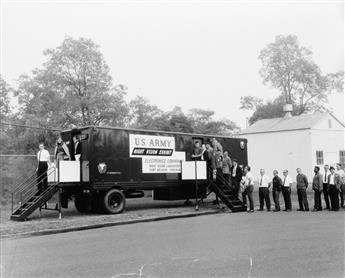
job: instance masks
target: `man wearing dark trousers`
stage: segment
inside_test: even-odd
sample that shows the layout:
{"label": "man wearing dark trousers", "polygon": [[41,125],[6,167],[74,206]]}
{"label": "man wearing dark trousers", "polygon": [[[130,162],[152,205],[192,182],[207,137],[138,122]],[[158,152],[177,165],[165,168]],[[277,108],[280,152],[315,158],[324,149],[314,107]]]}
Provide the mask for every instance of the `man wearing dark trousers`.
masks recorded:
{"label": "man wearing dark trousers", "polygon": [[273,173],[274,176],[272,182],[273,186],[272,187],[272,194],[275,205],[275,209],[272,211],[276,212],[280,211],[280,209],[279,196],[282,189],[282,181],[280,177],[278,175],[278,171],[276,170],[274,170]]}
{"label": "man wearing dark trousers", "polygon": [[287,212],[291,211],[292,207],[291,202],[291,192],[292,180],[288,174],[288,170],[284,170],[283,173],[283,180],[282,184],[283,184],[282,188],[282,192],[284,199],[285,206],[285,210],[283,210]]}
{"label": "man wearing dark trousers", "polygon": [[325,165],[324,167],[323,184],[322,192],[323,192],[325,202],[327,211],[328,210],[330,210],[330,200],[329,191],[328,178],[329,174],[330,176],[329,165]]}
{"label": "man wearing dark trousers", "polygon": [[296,178],[297,186],[297,193],[298,197],[299,207],[298,211],[309,211],[309,206],[307,198],[307,194],[306,192],[308,185],[308,181],[307,176],[303,174],[301,168],[297,168],[297,174]]}
{"label": "man wearing dark trousers", "polygon": [[340,199],[341,207],[344,208],[344,204],[345,186],[345,173],[343,169],[341,168],[341,164],[337,163],[336,165],[336,169],[335,173],[339,176],[340,182],[340,190],[339,188]]}
{"label": "man wearing dark trousers", "polygon": [[260,170],[259,185],[259,195],[260,207],[259,211],[263,211],[264,203],[265,200],[267,211],[270,211],[271,207],[270,201],[269,190],[271,184],[271,180],[269,178],[265,173],[265,170],[263,169]]}
{"label": "man wearing dark trousers", "polygon": [[242,179],[242,171],[241,167],[239,167],[237,160],[238,159],[233,159],[233,165],[231,168],[231,184],[234,189],[234,194],[237,198],[238,196],[238,195],[240,187],[240,183]]}
{"label": "man wearing dark trousers", "polygon": [[251,169],[250,166],[245,166],[244,171],[245,177],[244,181],[242,181],[244,185],[244,191],[242,192],[243,208],[247,209],[247,196],[248,196],[250,208],[247,211],[251,213],[254,212],[253,190],[254,187],[253,178],[250,172]]}
{"label": "man wearing dark trousers", "polygon": [[44,149],[44,144],[40,142],[39,146],[39,150],[37,154],[37,157],[38,165],[36,170],[37,174],[37,186],[38,192],[39,194],[43,192],[47,187],[47,174],[48,166],[50,159],[49,153],[48,151]]}
{"label": "man wearing dark trousers", "polygon": [[334,167],[330,167],[330,175],[328,175],[329,197],[330,196],[331,207],[332,211],[338,211],[339,209],[339,198],[338,193],[340,188],[341,180],[340,182],[340,177],[336,172],[335,174],[335,169]]}
{"label": "man wearing dark trousers", "polygon": [[319,173],[320,169],[318,166],[315,166],[314,168],[314,172],[315,174],[313,178],[312,188],[314,191],[314,207],[313,211],[320,211],[322,210],[321,201],[321,196],[323,184],[323,178],[321,174]]}

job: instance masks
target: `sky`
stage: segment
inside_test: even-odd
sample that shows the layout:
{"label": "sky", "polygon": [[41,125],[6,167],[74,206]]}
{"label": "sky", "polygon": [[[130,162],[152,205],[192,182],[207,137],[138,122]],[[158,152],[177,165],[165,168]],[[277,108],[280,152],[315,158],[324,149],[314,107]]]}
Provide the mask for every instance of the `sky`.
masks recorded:
{"label": "sky", "polygon": [[[344,3],[340,1],[293,1],[162,1],[9,1],[3,0],[1,6],[1,75],[11,85],[16,88],[18,77],[24,73],[29,74],[45,61],[43,50],[59,46],[66,35],[76,38],[83,37],[92,39],[100,48],[110,69],[114,84],[125,84],[128,88],[128,100],[140,94],[164,110],[170,110],[175,106],[180,106],[185,111],[192,108],[210,109],[215,111],[217,119],[226,118],[234,121],[243,129],[246,124],[246,119],[251,113],[239,109],[241,96],[250,95],[261,97],[266,100],[275,98],[280,93],[275,89],[263,84],[259,72],[261,64],[258,58],[261,49],[274,40],[276,35],[296,34],[301,45],[308,47],[313,51],[314,59],[324,74],[344,70]],[[329,106],[344,119],[344,94],[332,95]]]}

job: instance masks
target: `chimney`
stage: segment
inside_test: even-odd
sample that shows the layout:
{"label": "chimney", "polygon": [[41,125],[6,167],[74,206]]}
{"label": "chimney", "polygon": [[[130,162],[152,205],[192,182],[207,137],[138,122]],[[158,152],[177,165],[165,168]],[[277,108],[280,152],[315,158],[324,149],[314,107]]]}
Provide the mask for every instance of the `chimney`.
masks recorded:
{"label": "chimney", "polygon": [[287,118],[291,118],[292,116],[291,112],[293,111],[293,107],[292,104],[286,104],[283,106],[283,110],[285,113],[284,117],[285,119]]}

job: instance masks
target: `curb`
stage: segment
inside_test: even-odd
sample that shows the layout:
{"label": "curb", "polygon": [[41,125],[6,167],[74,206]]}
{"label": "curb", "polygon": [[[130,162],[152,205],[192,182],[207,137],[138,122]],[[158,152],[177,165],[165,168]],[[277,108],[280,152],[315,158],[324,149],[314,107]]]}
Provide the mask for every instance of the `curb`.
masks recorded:
{"label": "curb", "polygon": [[207,215],[215,214],[225,212],[222,210],[216,210],[214,211],[198,212],[182,214],[178,215],[178,214],[166,216],[151,217],[142,219],[137,219],[129,220],[114,222],[107,222],[99,224],[66,228],[58,229],[52,229],[30,232],[15,234],[5,235],[1,236],[1,240],[6,239],[11,239],[31,237],[36,236],[49,235],[54,234],[63,233],[93,229],[116,226],[132,224],[150,222],[156,221],[160,221],[172,219],[192,217]]}

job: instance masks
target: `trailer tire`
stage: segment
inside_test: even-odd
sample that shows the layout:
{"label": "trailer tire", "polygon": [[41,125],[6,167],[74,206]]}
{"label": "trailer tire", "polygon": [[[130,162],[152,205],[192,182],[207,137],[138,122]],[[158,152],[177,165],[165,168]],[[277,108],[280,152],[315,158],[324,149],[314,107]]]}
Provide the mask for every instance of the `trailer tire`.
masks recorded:
{"label": "trailer tire", "polygon": [[124,210],[126,201],[124,194],[120,190],[116,189],[110,189],[109,191],[104,194],[103,201],[103,207],[105,212],[109,214],[115,214],[120,213]]}
{"label": "trailer tire", "polygon": [[75,201],[74,199],[75,206],[78,212],[83,213],[91,213],[92,211],[92,206],[93,198],[92,194],[88,193],[83,193],[75,196]]}

